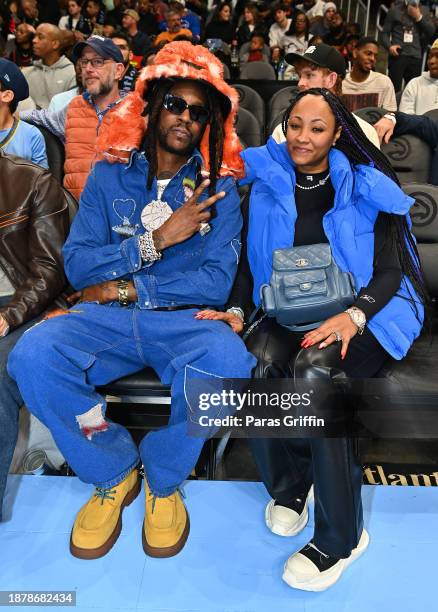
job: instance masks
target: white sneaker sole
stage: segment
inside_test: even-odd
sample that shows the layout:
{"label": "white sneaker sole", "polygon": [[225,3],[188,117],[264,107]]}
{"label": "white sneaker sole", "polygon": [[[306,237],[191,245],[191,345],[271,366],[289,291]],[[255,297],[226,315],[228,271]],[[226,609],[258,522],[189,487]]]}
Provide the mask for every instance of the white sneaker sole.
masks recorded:
{"label": "white sneaker sole", "polygon": [[288,562],[286,562],[282,578],[290,587],[302,590],[316,592],[324,591],[337,582],[343,573],[351,563],[360,557],[365,551],[369,544],[369,534],[364,528],[361,537],[357,547],[352,552],[348,558],[343,559],[331,568],[311,579],[301,581],[296,578],[288,568]]}
{"label": "white sneaker sole", "polygon": [[276,522],[272,520],[272,512],[275,504],[275,500],[271,500],[267,505],[265,511],[265,521],[268,528],[274,534],[285,537],[291,537],[296,535],[302,531],[307,524],[309,516],[308,513],[308,505],[314,499],[313,490],[313,484],[309,491],[304,508],[303,513],[301,514],[299,519],[289,526],[285,523]]}

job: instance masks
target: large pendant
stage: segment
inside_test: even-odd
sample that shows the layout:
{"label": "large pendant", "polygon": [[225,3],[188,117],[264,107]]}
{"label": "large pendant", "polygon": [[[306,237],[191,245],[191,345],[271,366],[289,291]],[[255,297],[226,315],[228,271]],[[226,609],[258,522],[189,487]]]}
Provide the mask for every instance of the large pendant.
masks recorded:
{"label": "large pendant", "polygon": [[143,209],[141,213],[141,221],[144,227],[148,231],[154,231],[163,225],[173,213],[172,209],[166,202],[159,200],[151,200]]}

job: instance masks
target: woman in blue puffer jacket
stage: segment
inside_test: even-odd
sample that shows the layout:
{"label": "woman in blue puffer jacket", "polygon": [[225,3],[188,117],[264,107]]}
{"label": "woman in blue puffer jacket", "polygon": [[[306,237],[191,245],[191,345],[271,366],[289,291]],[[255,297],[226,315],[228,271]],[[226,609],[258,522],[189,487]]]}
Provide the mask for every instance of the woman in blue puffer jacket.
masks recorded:
{"label": "woman in blue puffer jacket", "polygon": [[[243,329],[243,311],[251,294],[255,306],[260,306],[260,287],[271,279],[273,250],[294,246],[329,243],[334,260],[342,271],[352,274],[358,299],[346,311],[331,317],[303,336],[278,325],[275,320],[262,316],[249,336],[247,347],[260,359],[256,375],[264,377],[317,377],[329,381],[340,374],[352,379],[373,378],[390,358],[402,359],[421,331],[427,298],[415,243],[410,231],[409,210],[414,201],[403,193],[396,176],[383,154],[368,141],[340,99],[323,89],[311,89],[299,94],[285,114],[283,124],[286,142],[278,145],[271,137],[266,146],[244,150],[247,183],[252,183],[246,244],[227,312],[201,311],[196,317],[224,320],[238,333]],[[265,511],[266,524],[274,533],[285,536],[297,535],[307,524],[309,499],[315,495],[315,528],[313,540],[286,561],[283,578],[291,587],[320,592],[335,583],[346,567],[367,549],[369,537],[364,528],[361,498],[362,470],[352,439],[338,438],[284,439],[252,439],[251,446],[262,478],[272,498]]]}

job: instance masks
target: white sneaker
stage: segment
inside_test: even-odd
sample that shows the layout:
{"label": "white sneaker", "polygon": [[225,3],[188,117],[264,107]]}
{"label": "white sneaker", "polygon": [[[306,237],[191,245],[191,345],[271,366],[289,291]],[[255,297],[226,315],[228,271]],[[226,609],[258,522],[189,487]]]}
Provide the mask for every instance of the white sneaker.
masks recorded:
{"label": "white sneaker", "polygon": [[297,589],[316,592],[323,591],[336,583],[346,568],[362,554],[366,549],[369,543],[369,535],[364,528],[357,547],[353,550],[348,558],[336,560],[321,552],[312,542],[307,545],[300,551],[289,557],[284,567],[283,580],[290,586]]}
{"label": "white sneaker", "polygon": [[312,485],[307,496],[302,512],[299,513],[287,507],[279,505],[275,505],[275,500],[271,500],[268,504],[265,511],[265,521],[267,526],[274,534],[287,537],[296,535],[304,529],[308,521],[308,505],[313,499],[313,485]]}

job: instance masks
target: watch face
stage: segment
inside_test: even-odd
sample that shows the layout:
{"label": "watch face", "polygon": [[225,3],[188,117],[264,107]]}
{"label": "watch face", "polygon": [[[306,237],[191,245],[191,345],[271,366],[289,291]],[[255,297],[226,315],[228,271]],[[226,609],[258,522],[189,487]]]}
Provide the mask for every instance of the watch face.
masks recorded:
{"label": "watch face", "polygon": [[141,216],[141,220],[144,227],[147,231],[153,231],[162,226],[173,213],[173,211],[169,205],[165,202],[160,200],[153,200],[144,207]]}

